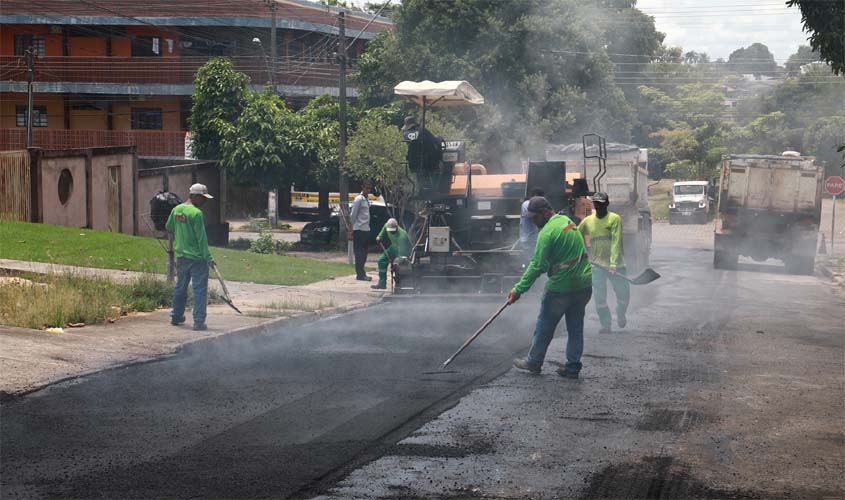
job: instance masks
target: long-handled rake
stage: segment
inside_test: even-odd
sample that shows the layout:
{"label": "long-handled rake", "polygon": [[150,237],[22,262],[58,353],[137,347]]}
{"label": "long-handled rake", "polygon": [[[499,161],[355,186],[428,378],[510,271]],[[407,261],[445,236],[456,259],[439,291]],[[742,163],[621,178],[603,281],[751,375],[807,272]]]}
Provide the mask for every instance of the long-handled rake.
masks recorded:
{"label": "long-handled rake", "polygon": [[213,268],[215,272],[221,286],[223,293],[223,297],[221,297],[223,301],[238,313],[242,315],[243,314],[233,303],[229,294],[227,286],[222,276],[216,263],[212,263],[211,267]]}

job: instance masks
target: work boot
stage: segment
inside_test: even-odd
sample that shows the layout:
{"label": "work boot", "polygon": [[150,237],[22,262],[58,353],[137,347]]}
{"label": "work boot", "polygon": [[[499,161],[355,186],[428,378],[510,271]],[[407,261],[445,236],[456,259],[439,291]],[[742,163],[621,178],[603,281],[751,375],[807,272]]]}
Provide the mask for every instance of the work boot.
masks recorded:
{"label": "work boot", "polygon": [[381,290],[385,290],[386,288],[386,283],[379,282],[376,284],[371,286],[372,289]]}
{"label": "work boot", "polygon": [[602,325],[598,333],[603,334],[613,333],[612,332],[611,326],[607,325],[608,326]]}
{"label": "work boot", "polygon": [[184,316],[178,317],[180,318],[171,317],[171,322],[170,320],[171,325],[176,326],[183,324],[186,320]]}
{"label": "work boot", "polygon": [[527,371],[533,374],[537,374],[541,373],[541,367],[535,367],[529,364],[528,360],[524,358],[519,358],[514,360],[513,365],[516,368],[525,371]]}
{"label": "work boot", "polygon": [[625,327],[627,323],[626,313],[620,310],[617,314],[617,323],[620,328],[625,328]]}
{"label": "work boot", "polygon": [[575,379],[579,378],[579,372],[577,371],[571,370],[565,367],[561,367],[556,370],[556,373],[560,376],[564,378],[571,379]]}
{"label": "work boot", "polygon": [[368,276],[365,275],[365,276],[355,278],[358,280],[361,281],[372,281],[372,277]]}
{"label": "work boot", "polygon": [[196,331],[206,331],[208,328],[206,324],[204,323],[195,323],[193,326],[193,330]]}

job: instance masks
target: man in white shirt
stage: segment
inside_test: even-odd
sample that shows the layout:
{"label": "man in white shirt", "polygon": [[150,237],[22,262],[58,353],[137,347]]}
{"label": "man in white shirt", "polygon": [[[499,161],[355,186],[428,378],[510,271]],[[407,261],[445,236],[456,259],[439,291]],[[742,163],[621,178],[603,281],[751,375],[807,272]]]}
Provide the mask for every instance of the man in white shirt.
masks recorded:
{"label": "man in white shirt", "polygon": [[353,247],[357,279],[361,281],[372,281],[371,277],[367,276],[364,269],[366,260],[369,241],[370,225],[369,201],[368,197],[371,190],[371,185],[366,181],[362,186],[362,191],[355,198],[353,202],[350,215],[353,231],[350,237],[353,242]]}

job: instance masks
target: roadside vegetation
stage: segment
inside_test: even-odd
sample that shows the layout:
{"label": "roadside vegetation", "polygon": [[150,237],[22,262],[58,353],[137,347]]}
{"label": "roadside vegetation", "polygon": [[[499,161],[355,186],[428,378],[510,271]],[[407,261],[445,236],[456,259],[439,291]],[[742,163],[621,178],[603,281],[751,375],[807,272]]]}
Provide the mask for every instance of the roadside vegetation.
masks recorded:
{"label": "roadside vegetation", "polygon": [[171,305],[173,286],[153,275],[144,275],[128,283],[116,283],[106,277],[65,274],[6,273],[0,276],[0,323],[11,326],[36,329],[55,327],[79,326],[113,321],[131,312],[150,311]]}
{"label": "roadside vegetation", "polygon": [[669,204],[672,200],[672,186],[675,181],[674,179],[663,179],[655,184],[650,184],[648,188],[648,203],[653,220],[668,220]]}
{"label": "roadside vegetation", "polygon": [[[0,232],[3,236],[0,246],[0,258],[97,268],[147,272],[162,274],[166,272],[167,255],[155,239],[100,231],[12,221],[0,221]],[[211,253],[227,280],[282,285],[302,285],[354,273],[352,266],[340,263],[321,261],[290,255],[268,255],[221,248],[212,248]]]}

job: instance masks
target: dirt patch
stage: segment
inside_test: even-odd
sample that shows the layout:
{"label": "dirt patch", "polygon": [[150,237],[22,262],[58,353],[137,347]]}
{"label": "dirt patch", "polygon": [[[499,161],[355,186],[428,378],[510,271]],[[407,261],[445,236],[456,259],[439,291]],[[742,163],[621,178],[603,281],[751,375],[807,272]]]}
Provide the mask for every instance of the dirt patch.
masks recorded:
{"label": "dirt patch", "polygon": [[390,455],[412,457],[429,457],[460,458],[472,455],[481,455],[493,453],[494,449],[491,443],[486,443],[478,442],[463,446],[434,445],[428,444],[398,444],[391,448],[387,454]]}
{"label": "dirt patch", "polygon": [[708,486],[697,480],[691,474],[687,465],[675,463],[672,457],[658,456],[644,458],[638,462],[628,463],[606,467],[591,477],[588,486],[578,498],[597,499],[753,499],[771,498],[771,495],[753,491],[734,490]]}

